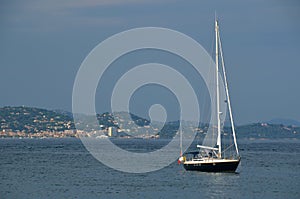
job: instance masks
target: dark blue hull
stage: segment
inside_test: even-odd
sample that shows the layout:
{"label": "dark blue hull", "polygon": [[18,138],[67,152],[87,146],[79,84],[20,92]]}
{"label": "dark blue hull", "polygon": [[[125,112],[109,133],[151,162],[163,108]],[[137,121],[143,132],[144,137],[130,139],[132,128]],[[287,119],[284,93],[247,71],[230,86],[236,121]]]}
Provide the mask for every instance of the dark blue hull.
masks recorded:
{"label": "dark blue hull", "polygon": [[202,163],[188,164],[184,164],[184,168],[187,170],[195,171],[210,172],[235,172],[239,164],[240,160],[239,158],[238,160],[230,162],[224,162],[206,163]]}

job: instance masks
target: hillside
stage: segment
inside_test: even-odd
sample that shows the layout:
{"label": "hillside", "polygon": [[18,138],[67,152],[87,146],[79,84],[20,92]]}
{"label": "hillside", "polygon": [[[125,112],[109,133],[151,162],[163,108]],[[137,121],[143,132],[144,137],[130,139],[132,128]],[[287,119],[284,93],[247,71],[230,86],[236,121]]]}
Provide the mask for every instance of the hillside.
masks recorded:
{"label": "hillside", "polygon": [[259,123],[255,123],[253,124],[245,125],[237,127],[237,133],[240,137],[255,138],[300,138],[300,127],[294,126],[288,126],[281,124],[277,124]]}
{"label": "hillside", "polygon": [[62,131],[67,130],[74,129],[74,125],[70,116],[53,111],[39,108],[34,108],[21,106],[19,107],[6,107],[0,108],[0,131],[11,131],[15,132],[17,131],[29,133],[32,133],[44,131]]}
{"label": "hillside", "polygon": [[[55,111],[38,108],[19,106],[21,107],[6,107],[0,108],[0,132],[20,132],[33,134],[46,131],[49,132],[62,132],[75,129],[74,123],[70,113],[63,111]],[[126,132],[144,134],[158,134],[162,138],[169,138],[174,136],[177,131],[179,126],[179,122],[169,122],[160,131],[154,126],[150,126],[149,121],[133,114],[128,114],[121,112],[114,115],[114,116],[110,113],[97,114],[97,118],[99,122],[99,126],[93,126],[88,122],[93,118],[90,116],[83,116],[77,126],[81,130],[89,132],[99,129],[100,125],[102,129],[106,129],[111,126],[117,127],[120,131],[124,130]],[[280,138],[300,138],[300,127],[289,125],[263,123],[256,123],[252,124],[235,127],[239,138],[263,138],[267,137]],[[206,127],[202,124],[202,131],[200,128],[201,134],[205,131]],[[195,129],[194,131],[199,133],[199,129]],[[133,120],[135,125],[132,125],[131,119]],[[224,131],[229,131],[226,127]],[[146,128],[138,128],[142,126]]]}

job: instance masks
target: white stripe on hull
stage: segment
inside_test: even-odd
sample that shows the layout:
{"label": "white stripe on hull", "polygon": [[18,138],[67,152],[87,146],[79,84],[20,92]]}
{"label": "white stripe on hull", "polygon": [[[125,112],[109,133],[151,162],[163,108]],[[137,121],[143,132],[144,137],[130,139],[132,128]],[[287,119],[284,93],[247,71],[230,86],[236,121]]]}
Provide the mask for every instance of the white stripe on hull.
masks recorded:
{"label": "white stripe on hull", "polygon": [[185,163],[183,164],[204,164],[219,163],[226,163],[235,162],[239,162],[239,160],[233,159],[220,159],[212,158],[209,158],[205,159],[195,159],[183,162]]}

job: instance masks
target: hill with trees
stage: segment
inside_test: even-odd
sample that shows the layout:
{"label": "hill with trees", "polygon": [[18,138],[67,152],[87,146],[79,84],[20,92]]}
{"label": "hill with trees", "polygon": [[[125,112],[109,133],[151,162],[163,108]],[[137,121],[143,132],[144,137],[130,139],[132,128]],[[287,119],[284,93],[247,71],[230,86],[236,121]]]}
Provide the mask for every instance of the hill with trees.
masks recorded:
{"label": "hill with trees", "polygon": [[[23,106],[13,107],[8,106],[6,107],[0,108],[0,132],[20,132],[33,134],[45,131],[50,132],[62,132],[68,130],[75,130],[74,122],[71,113],[65,111],[51,110]],[[97,130],[100,126],[102,130],[111,127],[115,127],[120,130],[135,131],[144,134],[149,133],[149,131],[158,135],[162,138],[170,138],[175,135],[179,128],[179,122],[167,122],[161,130],[150,124],[150,121],[133,114],[129,114],[121,112],[115,114],[107,113],[97,114],[97,118],[98,122],[97,126],[93,126],[89,125],[89,120],[92,120],[92,116],[83,116],[76,127],[87,132]],[[236,127],[237,135],[240,138],[300,138],[300,126],[269,123],[253,123],[253,124],[238,126]],[[208,126],[201,124],[199,129],[194,129],[194,133],[204,134]],[[132,121],[134,122],[135,129],[131,129]],[[225,131],[230,131],[229,128],[225,128]],[[146,128],[135,128],[140,126]],[[120,121],[124,121],[121,124]]]}

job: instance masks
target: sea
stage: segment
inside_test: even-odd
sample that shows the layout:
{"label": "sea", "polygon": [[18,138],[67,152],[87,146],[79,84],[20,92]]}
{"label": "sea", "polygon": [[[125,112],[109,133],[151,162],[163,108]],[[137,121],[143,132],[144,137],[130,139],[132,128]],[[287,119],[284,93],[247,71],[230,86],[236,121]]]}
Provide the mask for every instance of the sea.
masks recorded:
{"label": "sea", "polygon": [[[168,166],[160,170],[152,172],[139,174],[127,173],[115,170],[106,166],[97,160],[89,153],[80,140],[75,138],[51,139],[0,139],[0,199],[19,198],[37,199],[48,198],[102,198],[106,199],[113,198],[143,198],[178,198],[182,199],[193,198],[295,198],[300,199],[300,139],[249,139],[239,140],[239,146],[242,159],[236,173],[209,173],[193,171],[187,171],[175,161]],[[168,140],[160,140],[118,139],[118,145],[122,147],[131,146],[144,146],[148,145],[154,148],[164,142],[168,143]]]}

